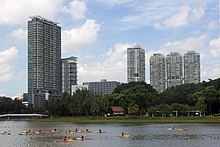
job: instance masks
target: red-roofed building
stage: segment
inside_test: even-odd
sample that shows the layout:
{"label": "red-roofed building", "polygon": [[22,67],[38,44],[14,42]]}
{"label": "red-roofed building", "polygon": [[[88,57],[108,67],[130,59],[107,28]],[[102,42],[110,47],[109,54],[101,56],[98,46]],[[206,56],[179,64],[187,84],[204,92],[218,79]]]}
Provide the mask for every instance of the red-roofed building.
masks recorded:
{"label": "red-roofed building", "polygon": [[124,113],[124,109],[122,107],[118,106],[112,106],[111,108],[114,116],[115,115],[123,115]]}

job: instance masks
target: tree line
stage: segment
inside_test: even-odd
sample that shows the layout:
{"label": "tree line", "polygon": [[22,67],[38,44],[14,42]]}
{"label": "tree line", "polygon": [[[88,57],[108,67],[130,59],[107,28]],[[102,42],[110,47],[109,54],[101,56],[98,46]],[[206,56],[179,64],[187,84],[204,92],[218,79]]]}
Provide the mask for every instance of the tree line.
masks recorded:
{"label": "tree line", "polygon": [[86,90],[79,90],[71,96],[65,93],[60,99],[52,101],[47,101],[45,105],[45,110],[47,110],[49,114],[60,116],[101,116],[110,112],[111,110],[111,106],[120,106],[124,108],[125,114],[132,115],[144,115],[148,114],[150,116],[159,112],[166,116],[169,116],[177,111],[179,115],[186,115],[187,112],[194,111],[199,111],[203,114],[209,115],[220,114],[220,79],[215,80],[211,80],[208,82],[203,81],[202,83],[196,84],[185,84],[174,87],[168,89],[162,93],[158,93],[157,91],[153,89],[151,85],[147,84],[144,82],[136,82],[124,83],[118,86],[111,95],[95,95],[90,93]]}
{"label": "tree line", "polygon": [[22,100],[16,98],[13,100],[12,98],[6,97],[0,97],[0,114],[4,114],[19,113],[33,113],[33,109],[32,105],[29,105],[27,108],[26,106],[22,104]]}
{"label": "tree line", "polygon": [[54,100],[46,101],[44,107],[39,109],[34,108],[30,105],[26,107],[22,105],[21,101],[16,99],[12,100],[8,98],[0,98],[0,113],[23,113],[27,112],[44,113],[55,116],[102,116],[107,113],[111,112],[111,106],[120,106],[124,108],[125,114],[132,115],[145,115],[147,114],[151,116],[158,114],[162,114],[165,116],[169,116],[177,111],[179,115],[184,115],[188,112],[193,111],[199,111],[203,114],[210,115],[220,114],[220,79],[216,79],[206,82],[204,81],[198,84],[184,84],[169,88],[162,93],[158,93],[157,91],[153,89],[151,85],[147,84],[144,82],[136,82],[124,83],[118,86],[111,95],[98,95],[92,94],[86,90],[77,90],[72,96],[65,93],[58,99]]}

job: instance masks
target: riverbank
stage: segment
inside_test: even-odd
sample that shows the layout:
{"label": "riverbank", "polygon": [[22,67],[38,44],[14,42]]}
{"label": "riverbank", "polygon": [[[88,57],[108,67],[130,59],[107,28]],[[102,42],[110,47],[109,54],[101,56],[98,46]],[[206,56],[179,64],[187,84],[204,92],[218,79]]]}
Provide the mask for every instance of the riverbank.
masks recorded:
{"label": "riverbank", "polygon": [[28,119],[28,121],[41,122],[64,122],[83,123],[220,123],[220,116],[214,116],[196,117],[140,117],[142,116],[134,117],[125,117],[121,116],[119,117],[55,117],[51,118],[35,119]]}

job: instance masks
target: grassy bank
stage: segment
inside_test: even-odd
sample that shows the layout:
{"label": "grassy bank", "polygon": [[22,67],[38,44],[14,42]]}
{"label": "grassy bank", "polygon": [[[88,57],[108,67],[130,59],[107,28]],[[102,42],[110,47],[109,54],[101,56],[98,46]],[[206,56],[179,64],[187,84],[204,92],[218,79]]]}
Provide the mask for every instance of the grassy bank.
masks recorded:
{"label": "grassy bank", "polygon": [[220,123],[220,116],[213,117],[211,116],[207,116],[205,117],[56,117],[52,118],[36,119],[30,119],[27,121],[44,122],[65,122],[84,123]]}

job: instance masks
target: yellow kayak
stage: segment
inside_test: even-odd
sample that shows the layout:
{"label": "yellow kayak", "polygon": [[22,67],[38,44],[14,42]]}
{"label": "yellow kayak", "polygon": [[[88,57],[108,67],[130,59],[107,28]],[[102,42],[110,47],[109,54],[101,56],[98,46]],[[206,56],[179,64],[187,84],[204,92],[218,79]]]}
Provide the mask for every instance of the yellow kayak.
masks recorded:
{"label": "yellow kayak", "polygon": [[131,136],[129,135],[122,135],[124,136],[120,135],[117,137],[124,138],[129,138]]}
{"label": "yellow kayak", "polygon": [[167,130],[171,131],[175,130],[175,128],[168,128]]}
{"label": "yellow kayak", "polygon": [[176,130],[181,131],[186,131],[188,129],[184,128],[179,128]]}
{"label": "yellow kayak", "polygon": [[33,135],[33,133],[28,133],[22,132],[17,135]]}
{"label": "yellow kayak", "polygon": [[92,131],[88,130],[82,130],[79,132],[84,133],[92,133]]}
{"label": "yellow kayak", "polygon": [[64,132],[67,134],[75,134],[75,132]]}

